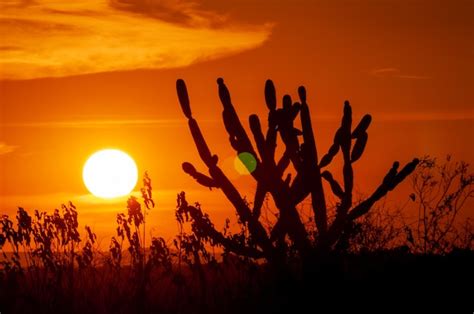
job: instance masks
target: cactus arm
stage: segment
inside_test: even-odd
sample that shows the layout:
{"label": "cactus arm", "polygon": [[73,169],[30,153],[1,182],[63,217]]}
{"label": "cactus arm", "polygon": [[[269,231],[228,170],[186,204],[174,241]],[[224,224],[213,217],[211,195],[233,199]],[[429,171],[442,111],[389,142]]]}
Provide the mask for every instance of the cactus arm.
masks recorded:
{"label": "cactus arm", "polygon": [[218,188],[219,186],[215,180],[200,172],[196,170],[194,166],[190,163],[185,161],[182,165],[183,171],[190,175],[192,177],[200,184],[206,187],[210,188],[214,187]]}
{"label": "cactus arm", "polygon": [[283,108],[278,109],[278,130],[280,134],[282,140],[285,146],[285,153],[290,159],[293,165],[296,170],[300,169],[301,165],[301,161],[298,155],[299,147],[299,143],[297,135],[299,130],[295,130],[293,121],[297,115],[299,111],[300,105],[296,104],[292,105],[292,101],[290,95],[285,95],[283,98]]}
{"label": "cactus arm", "polygon": [[276,93],[274,85],[271,80],[266,80],[265,87],[264,91],[266,104],[269,111],[268,116],[268,128],[265,139],[268,159],[274,166],[275,162],[274,157],[275,154],[277,135],[278,122],[276,108]]}
{"label": "cactus arm", "polygon": [[371,196],[353,208],[349,213],[349,219],[353,220],[367,213],[373,205],[376,202],[386,195],[390,191],[392,190],[400,183],[410,174],[414,171],[419,162],[419,161],[416,157],[404,167],[401,171],[397,173],[398,164],[399,163],[395,162],[381,184],[374,192]]}
{"label": "cactus arm", "polygon": [[313,134],[309,110],[306,100],[306,90],[302,85],[298,90],[301,103],[300,117],[303,130],[304,148],[304,153],[303,170],[308,177],[307,183],[311,187],[312,205],[316,223],[320,236],[324,236],[327,230],[327,210],[320,170],[318,166],[318,159],[315,139]]}
{"label": "cactus arm", "polygon": [[253,215],[257,220],[260,216],[261,212],[261,208],[264,202],[267,191],[266,190],[261,183],[258,183],[257,186],[254,198],[253,207]]}
{"label": "cactus arm", "polygon": [[275,162],[275,152],[277,144],[276,145],[277,139],[277,133],[278,133],[277,129],[278,127],[276,119],[277,114],[276,111],[270,111],[268,115],[268,127],[265,138],[266,144],[267,155],[269,159],[269,163],[270,161],[274,166]]}
{"label": "cactus arm", "polygon": [[192,118],[192,114],[190,106],[189,98],[187,88],[183,79],[178,79],[176,83],[176,86],[178,97],[179,102],[185,117],[189,119]]}
{"label": "cactus arm", "polygon": [[350,157],[352,163],[353,163],[359,159],[362,155],[366,146],[368,139],[368,135],[366,132],[362,132],[358,138],[357,138]]}
{"label": "cactus arm", "polygon": [[370,125],[372,119],[370,114],[366,114],[361,120],[357,126],[352,133],[351,138],[356,139],[356,142],[353,149],[351,153],[351,161],[354,162],[358,160],[362,155],[366,146],[368,139],[367,129]]}
{"label": "cactus arm", "polygon": [[268,108],[270,112],[275,111],[276,107],[276,90],[275,88],[272,80],[268,79],[265,83],[264,93],[265,95],[265,100],[267,107]]}
{"label": "cactus arm", "polygon": [[305,199],[309,194],[310,190],[309,186],[306,185],[304,181],[304,177],[301,173],[297,173],[290,187],[290,193],[289,193],[291,197],[290,202],[295,206]]}
{"label": "cactus arm", "polygon": [[341,150],[343,155],[343,170],[344,192],[344,196],[338,209],[339,213],[337,214],[345,215],[351,206],[352,204],[353,176],[353,171],[351,161],[351,135],[352,113],[352,109],[348,101],[345,101],[344,106],[344,111],[340,129],[339,137]]}
{"label": "cactus arm", "polygon": [[237,152],[239,154],[244,152],[251,153],[255,158],[257,162],[257,168],[252,174],[255,178],[259,178],[260,168],[260,161],[246,132],[242,125],[233,105],[231,101],[230,95],[229,91],[222,78],[217,79],[218,86],[218,90],[220,99],[223,106],[223,120],[231,142],[233,147]]}
{"label": "cactus arm", "polygon": [[282,176],[285,171],[288,167],[290,163],[290,157],[286,150],[278,162],[276,166],[276,170],[279,176]]}
{"label": "cactus arm", "polygon": [[253,134],[257,149],[263,162],[267,161],[268,159],[266,144],[265,138],[262,132],[260,121],[257,115],[254,114],[249,117],[249,122],[251,130]]}
{"label": "cactus arm", "polygon": [[338,144],[335,139],[334,142],[331,146],[328,151],[321,159],[319,165],[320,168],[327,167],[325,166],[329,165],[338,152],[339,150],[339,144]]}
{"label": "cactus arm", "polygon": [[199,154],[201,158],[205,163],[208,167],[213,164],[217,164],[217,156],[212,156],[210,152],[209,148],[204,138],[197,122],[192,116],[190,105],[189,98],[187,90],[185,83],[182,79],[178,79],[176,83],[176,87],[179,101],[184,114],[188,120],[188,125],[197,148]]}
{"label": "cactus arm", "polygon": [[204,138],[197,122],[194,118],[188,119],[188,125],[197,148],[199,154],[204,163],[209,167],[217,163],[217,156],[211,154],[210,150]]}
{"label": "cactus arm", "polygon": [[333,178],[332,174],[328,171],[324,171],[321,175],[330,185],[332,192],[341,199],[344,197],[344,192],[341,187],[339,183]]}
{"label": "cactus arm", "polygon": [[369,127],[372,120],[372,118],[370,114],[366,114],[361,120],[357,126],[353,131],[351,136],[354,140],[355,139],[361,136],[362,134],[367,132],[368,127]]}
{"label": "cactus arm", "polygon": [[344,190],[342,195],[341,202],[337,208],[336,218],[335,219],[329,230],[325,245],[330,246],[338,239],[338,237],[342,232],[347,221],[348,212],[352,204],[353,175],[353,171],[351,161],[351,140],[352,136],[351,132],[352,116],[352,109],[348,101],[344,101],[343,117],[341,122],[341,126],[336,133],[335,140],[340,145],[343,156],[343,170]]}

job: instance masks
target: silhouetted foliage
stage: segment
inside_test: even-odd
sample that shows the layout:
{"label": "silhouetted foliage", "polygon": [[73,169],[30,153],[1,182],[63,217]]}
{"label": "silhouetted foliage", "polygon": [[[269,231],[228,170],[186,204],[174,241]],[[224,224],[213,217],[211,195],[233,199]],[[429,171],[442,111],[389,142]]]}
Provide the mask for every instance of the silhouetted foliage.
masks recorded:
{"label": "silhouetted foliage", "polygon": [[461,225],[456,222],[461,210],[469,199],[474,198],[474,173],[469,173],[469,165],[462,161],[453,161],[449,154],[444,162],[439,162],[436,158],[426,157],[422,159],[419,166],[412,177],[413,192],[410,197],[416,207],[418,215],[414,224],[406,226],[406,230],[408,243],[413,251],[426,254],[445,254],[450,252],[454,249],[474,249],[474,230],[471,220],[467,219]]}
{"label": "silhouetted foliage", "polygon": [[346,235],[346,242],[340,248],[354,253],[380,251],[401,248],[414,254],[435,255],[443,255],[462,250],[474,250],[474,227],[470,217],[461,218],[463,209],[474,196],[474,174],[469,172],[469,165],[463,161],[454,161],[449,155],[443,161],[427,156],[423,158],[411,177],[412,191],[407,201],[402,204],[388,206],[384,203],[366,215],[353,222]]}
{"label": "silhouetted foliage", "polygon": [[[86,234],[86,239],[83,243],[82,248],[80,248],[81,239],[78,228],[78,214],[75,206],[71,202],[67,205],[62,205],[60,210],[56,209],[50,214],[36,210],[32,218],[26,210],[20,207],[17,212],[16,221],[17,228],[7,215],[3,215],[1,221],[2,231],[0,245],[4,259],[1,265],[7,269],[17,270],[21,272],[23,269],[20,263],[20,252],[24,253],[24,257],[27,268],[43,267],[51,271],[64,270],[73,268],[76,261],[81,268],[89,266],[93,259],[93,252],[92,248],[96,240],[96,236],[88,226],[85,226]],[[5,244],[9,244],[12,254],[11,258],[7,256],[4,249]]]}
{"label": "silhouetted foliage", "polygon": [[354,254],[359,254],[371,252],[378,252],[388,250],[399,249],[407,246],[406,239],[406,229],[405,216],[402,210],[398,208],[390,208],[384,203],[375,207],[365,215],[356,220],[347,228],[343,238],[339,241],[337,249],[343,252],[348,252]]}
{"label": "silhouetted foliage", "polygon": [[[426,284],[403,289],[417,295],[421,288],[434,293],[429,287],[436,287],[436,291],[447,291],[439,287],[440,280],[450,282],[461,279],[470,282],[472,261],[472,228],[470,235],[470,247],[461,246],[471,251],[449,252],[441,261],[430,255],[429,259],[419,260],[407,251],[392,247],[393,239],[408,247],[407,239],[400,236],[399,211],[386,217],[383,205],[354,221],[356,233],[345,232],[344,236],[354,234],[355,238],[350,238],[346,250],[340,250],[343,237],[338,241],[337,250],[326,257],[323,272],[319,273],[317,286],[309,277],[300,278],[301,274],[293,259],[287,258],[287,270],[282,277],[281,268],[268,267],[266,263],[256,263],[262,253],[253,239],[247,224],[238,219],[238,229],[231,232],[228,219],[222,231],[216,229],[208,215],[202,211],[200,204],[188,204],[183,191],[177,198],[176,217],[180,231],[170,247],[162,237],[151,237],[147,248],[141,236],[147,209],[135,196],[128,199],[126,212],[117,214],[117,235],[112,239],[109,254],[98,251],[96,235],[88,226],[80,237],[77,210],[71,203],[50,214],[37,212],[32,217],[21,207],[13,221],[6,214],[1,219],[0,248],[3,257],[0,272],[0,305],[2,312],[71,313],[154,313],[158,312],[173,313],[215,313],[225,311],[230,313],[253,312],[286,312],[294,309],[295,301],[308,303],[317,290],[320,299],[319,304],[329,304],[333,289],[344,286],[350,293],[339,291],[337,295],[357,299],[359,284],[366,282],[381,289],[363,290],[386,299],[391,282],[416,279]],[[464,233],[458,228],[457,237],[447,237],[446,241],[454,240],[453,245],[460,248],[458,240]],[[152,202],[151,181],[147,178],[149,189],[142,201]],[[464,293],[451,284],[451,291],[455,291],[457,300]],[[436,285],[434,285],[433,269],[436,269]],[[292,254],[291,247],[286,247],[288,254]]]}

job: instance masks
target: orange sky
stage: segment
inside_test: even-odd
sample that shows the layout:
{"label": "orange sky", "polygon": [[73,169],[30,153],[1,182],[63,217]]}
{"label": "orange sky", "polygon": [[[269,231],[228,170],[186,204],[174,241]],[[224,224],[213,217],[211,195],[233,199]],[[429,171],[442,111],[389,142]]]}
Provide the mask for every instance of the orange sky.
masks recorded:
{"label": "orange sky", "polygon": [[[181,171],[181,161],[190,161],[203,170],[175,94],[175,80],[183,77],[187,82],[193,108],[211,147],[226,167],[233,156],[220,118],[221,109],[217,94],[216,77],[224,77],[243,122],[250,113],[265,114],[263,88],[266,78],[273,78],[280,96],[287,92],[296,97],[296,88],[303,83],[307,87],[319,148],[326,150],[339,123],[343,101],[348,98],[352,102],[355,120],[367,112],[373,115],[366,152],[355,168],[357,186],[360,191],[370,194],[395,159],[405,162],[416,156],[452,154],[456,159],[474,162],[472,144],[474,112],[472,96],[468,94],[474,84],[474,1],[305,1],[285,0],[238,1],[132,0],[22,1],[0,0],[0,95],[1,117],[0,142],[0,213],[14,213],[18,205],[31,209],[51,209],[70,199],[78,205],[82,221],[95,227],[104,238],[114,233],[115,213],[126,208],[124,199],[104,202],[87,195],[81,176],[82,167],[88,156],[98,149],[114,147],[127,151],[137,162],[140,173],[148,169],[154,184],[157,206],[151,215],[154,234],[172,235],[176,231],[173,216],[176,192],[186,190],[191,201],[199,201],[220,222],[225,215],[233,217],[232,210],[219,191],[208,192]],[[247,196],[251,197],[254,185],[249,178],[232,175]],[[392,199],[406,198],[407,183]]]}

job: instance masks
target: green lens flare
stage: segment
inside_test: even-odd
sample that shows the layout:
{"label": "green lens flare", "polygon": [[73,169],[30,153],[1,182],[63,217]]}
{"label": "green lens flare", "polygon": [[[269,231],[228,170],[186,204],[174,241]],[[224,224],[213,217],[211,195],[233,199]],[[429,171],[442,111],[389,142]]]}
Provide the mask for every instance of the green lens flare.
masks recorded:
{"label": "green lens flare", "polygon": [[252,154],[247,152],[243,152],[243,153],[238,154],[234,161],[234,165],[236,170],[241,174],[249,174],[256,170],[257,164],[257,162],[255,158]]}

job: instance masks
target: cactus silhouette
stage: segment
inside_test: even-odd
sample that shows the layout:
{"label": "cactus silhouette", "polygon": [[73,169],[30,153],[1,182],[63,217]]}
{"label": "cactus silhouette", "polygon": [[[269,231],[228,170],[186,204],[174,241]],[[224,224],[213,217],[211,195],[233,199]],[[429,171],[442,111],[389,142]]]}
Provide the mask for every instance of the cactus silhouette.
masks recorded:
{"label": "cactus silhouette", "polygon": [[[253,206],[249,205],[218,165],[218,157],[212,154],[200,129],[197,121],[193,118],[185,81],[179,79],[176,84],[179,102],[186,118],[200,157],[208,169],[208,175],[200,172],[189,162],[183,163],[183,170],[203,186],[220,188],[234,207],[241,221],[247,224],[257,251],[241,247],[212,228],[212,236],[229,251],[239,254],[264,257],[269,261],[285,257],[281,244],[287,234],[302,257],[310,256],[316,252],[326,252],[332,249],[352,221],[367,213],[373,205],[406,178],[416,167],[419,161],[415,158],[398,171],[399,163],[395,162],[377,189],[366,199],[356,204],[353,201],[353,192],[354,180],[352,164],[361,158],[367,143],[368,137],[367,131],[372,119],[370,115],[365,115],[352,131],[352,108],[347,100],[344,104],[341,124],[327,153],[319,159],[305,87],[298,88],[299,102],[293,102],[289,94],[283,97],[281,108],[277,108],[277,99],[275,87],[271,80],[267,80],[264,88],[265,100],[268,110],[268,128],[264,135],[258,115],[249,116],[249,124],[255,143],[255,149],[234,108],[229,91],[222,78],[217,79],[219,97],[223,107],[223,120],[230,144],[237,154],[250,154],[254,157],[256,168],[250,173],[257,183]],[[307,196],[311,196],[312,207],[317,234],[311,241],[296,208]],[[262,206],[267,192],[271,195],[279,212],[277,221],[268,232],[259,220]],[[342,185],[335,180],[331,172],[324,169],[340,151],[343,158],[343,180]],[[331,191],[338,199],[335,218],[329,222],[323,180],[327,181]],[[283,154],[277,160],[275,155],[278,133],[285,147]],[[291,163],[295,170],[295,178],[283,175]],[[294,127],[294,120],[300,116],[302,131]]]}

